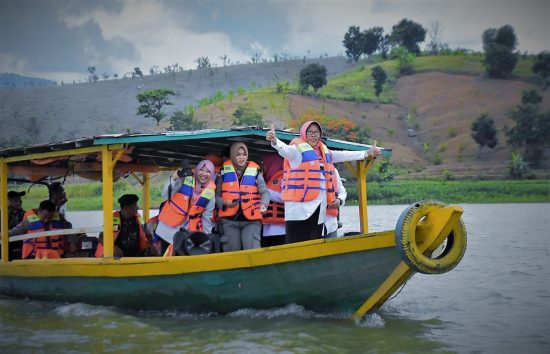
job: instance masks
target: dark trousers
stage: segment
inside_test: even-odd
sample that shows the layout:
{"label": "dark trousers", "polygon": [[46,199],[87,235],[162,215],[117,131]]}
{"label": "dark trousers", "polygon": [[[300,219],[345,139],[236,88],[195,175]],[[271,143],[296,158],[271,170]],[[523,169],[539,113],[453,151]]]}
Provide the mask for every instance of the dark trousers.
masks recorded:
{"label": "dark trousers", "polygon": [[285,222],[286,232],[286,243],[292,243],[305,241],[317,239],[321,239],[322,235],[324,224],[318,224],[319,215],[320,209],[320,205],[316,210],[308,219],[304,220],[294,220]]}

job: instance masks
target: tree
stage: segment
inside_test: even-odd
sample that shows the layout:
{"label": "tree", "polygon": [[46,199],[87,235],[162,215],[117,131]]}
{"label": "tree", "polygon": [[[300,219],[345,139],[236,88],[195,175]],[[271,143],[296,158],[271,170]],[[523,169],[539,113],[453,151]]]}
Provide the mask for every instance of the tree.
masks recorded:
{"label": "tree", "polygon": [[239,105],[233,114],[234,119],[233,120],[233,125],[238,126],[257,126],[262,127],[264,124],[262,115],[256,111],[251,107],[247,105]]}
{"label": "tree", "polygon": [[494,125],[494,121],[489,117],[487,113],[483,113],[471,124],[471,134],[473,138],[479,146],[479,158],[481,158],[481,154],[483,146],[486,146],[492,149],[496,146],[498,142],[497,136],[497,131]]}
{"label": "tree", "polygon": [[490,28],[484,31],[482,37],[485,54],[484,63],[488,76],[494,78],[506,78],[511,74],[517,63],[517,54],[513,52],[517,45],[517,39],[513,27],[509,25],[504,25],[498,29]]}
{"label": "tree", "polygon": [[515,67],[517,63],[518,59],[516,54],[512,52],[506,47],[502,45],[497,44],[492,47],[486,51],[484,60],[484,64],[486,68],[487,75],[492,78],[507,78],[511,74]]}
{"label": "tree", "polygon": [[211,65],[208,57],[202,56],[195,60],[196,63],[197,61],[197,68],[200,69],[207,68],[211,68]]}
{"label": "tree", "polygon": [[150,117],[155,119],[158,127],[160,122],[167,114],[161,111],[161,110],[164,105],[172,105],[174,104],[167,99],[168,95],[175,95],[174,91],[170,89],[154,89],[152,90],[147,90],[140,93],[136,96],[139,103],[137,115],[142,115],[146,118]]}
{"label": "tree", "polygon": [[356,62],[358,61],[360,57],[363,53],[363,35],[360,30],[360,26],[350,26],[344,37],[343,44],[346,49],[346,56]]}
{"label": "tree", "polygon": [[392,27],[391,40],[394,43],[405,47],[408,51],[417,55],[420,54],[420,49],[419,44],[425,40],[426,30],[419,24],[413,21],[407,19],[403,19],[397,24]]}
{"label": "tree", "polygon": [[138,77],[142,78],[143,77],[143,73],[139,67],[135,67],[133,72],[132,73],[132,78]]}
{"label": "tree", "polygon": [[427,46],[428,52],[432,55],[437,55],[443,48],[448,45],[442,43],[442,38],[443,27],[439,21],[435,20],[430,23],[430,27],[427,32],[429,40]]}
{"label": "tree", "polygon": [[373,27],[364,31],[362,35],[363,50],[361,51],[365,54],[370,56],[378,50],[381,42],[383,38],[383,27]]}
{"label": "tree", "polygon": [[543,113],[539,112],[542,97],[534,90],[528,90],[523,92],[522,99],[522,104],[517,106],[514,110],[509,113],[509,117],[515,121],[516,125],[510,129],[505,128],[505,133],[508,138],[508,143],[512,146],[524,149],[524,158],[534,167],[538,167],[544,155],[544,149],[550,145],[550,141],[548,138],[550,135],[550,111]]}
{"label": "tree", "polygon": [[176,110],[170,119],[170,130],[179,131],[192,131],[201,129],[207,124],[203,121],[198,121],[194,119],[195,110],[193,105],[188,105],[184,111],[180,110]]}
{"label": "tree", "polygon": [[486,51],[495,45],[495,40],[497,35],[497,31],[499,31],[495,28],[490,28],[485,30],[482,34],[483,50]]}
{"label": "tree", "polygon": [[88,81],[91,82],[96,82],[99,80],[99,76],[96,73],[96,68],[95,66],[91,66],[87,68],[87,70],[90,74],[88,77]]}
{"label": "tree", "polygon": [[411,74],[414,70],[413,66],[416,60],[416,56],[408,51],[405,47],[401,46],[393,49],[392,50],[390,57],[398,60],[398,67],[400,74],[406,75]]}
{"label": "tree", "polygon": [[381,91],[382,93],[383,86],[387,79],[387,75],[385,71],[382,67],[378,65],[372,69],[372,71],[371,75],[375,81],[374,87],[375,89],[375,93],[377,97],[377,98],[379,102],[379,98]]}
{"label": "tree", "polygon": [[327,82],[327,72],[326,67],[317,63],[313,63],[308,65],[300,71],[299,76],[299,81],[302,91],[304,91],[311,85],[314,90],[314,96],[318,89],[325,85]]}
{"label": "tree", "polygon": [[497,32],[495,38],[495,44],[502,45],[506,47],[511,51],[515,51],[517,44],[517,38],[513,27],[509,25],[505,25],[500,27]]}
{"label": "tree", "polygon": [[542,87],[544,91],[546,88],[547,79],[550,75],[550,52],[546,51],[543,51],[536,56],[532,69],[533,73],[534,73],[540,76],[542,80]]}

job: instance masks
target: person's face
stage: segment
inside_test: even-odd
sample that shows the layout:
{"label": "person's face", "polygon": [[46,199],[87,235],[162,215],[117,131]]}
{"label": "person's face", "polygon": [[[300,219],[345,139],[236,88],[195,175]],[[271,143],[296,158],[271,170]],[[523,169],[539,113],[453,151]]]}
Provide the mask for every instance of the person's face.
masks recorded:
{"label": "person's face", "polygon": [[321,133],[320,128],[316,125],[318,124],[312,124],[307,128],[306,133],[306,139],[307,143],[313,147],[316,146],[319,141],[321,137]]}
{"label": "person's face", "polygon": [[243,167],[245,166],[248,159],[248,157],[247,153],[244,148],[242,148],[242,147],[238,149],[237,152],[235,159],[236,161],[237,167]]}
{"label": "person's face", "polygon": [[200,183],[203,184],[207,183],[211,178],[211,173],[206,166],[204,166],[200,169],[199,169],[197,178]]}
{"label": "person's face", "polygon": [[54,214],[54,212],[50,212],[46,210],[40,210],[39,209],[38,216],[42,223],[47,224],[51,221]]}
{"label": "person's face", "polygon": [[66,195],[64,189],[61,189],[51,193],[51,200],[57,207],[61,206],[67,202]]}
{"label": "person's face", "polygon": [[18,196],[10,199],[8,199],[8,206],[14,209],[18,210],[22,208],[22,201],[20,197]]}
{"label": "person's face", "polygon": [[122,216],[126,219],[128,219],[136,216],[138,212],[138,208],[137,203],[133,203],[135,204],[127,205],[121,208],[121,212]]}

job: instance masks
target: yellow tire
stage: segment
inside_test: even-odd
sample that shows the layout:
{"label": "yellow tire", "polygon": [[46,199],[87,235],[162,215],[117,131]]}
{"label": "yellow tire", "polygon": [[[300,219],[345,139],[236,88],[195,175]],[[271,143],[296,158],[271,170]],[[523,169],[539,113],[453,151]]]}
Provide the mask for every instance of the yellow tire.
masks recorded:
{"label": "yellow tire", "polygon": [[419,222],[432,211],[448,206],[444,203],[436,200],[425,200],[416,203],[408,207],[401,215],[396,225],[395,234],[396,246],[401,254],[403,260],[410,268],[416,272],[427,274],[441,274],[449,271],[455,267],[460,262],[464,255],[467,244],[467,235],[465,226],[462,219],[452,227],[452,230],[446,238],[444,242],[444,247],[438,255],[434,255],[435,252],[431,252],[421,253],[418,247],[416,236],[416,228]]}

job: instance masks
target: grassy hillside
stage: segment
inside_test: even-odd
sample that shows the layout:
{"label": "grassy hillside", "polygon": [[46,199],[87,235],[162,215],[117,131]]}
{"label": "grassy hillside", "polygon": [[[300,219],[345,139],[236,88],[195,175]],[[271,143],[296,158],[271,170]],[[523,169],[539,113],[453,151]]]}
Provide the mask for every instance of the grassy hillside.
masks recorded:
{"label": "grassy hillside", "polygon": [[169,116],[177,109],[182,109],[189,104],[196,105],[201,99],[214,95],[218,90],[226,94],[230,91],[248,91],[274,84],[276,80],[293,82],[301,69],[311,62],[319,62],[327,67],[328,73],[331,77],[342,72],[350,67],[345,58],[340,57],[294,60],[254,64],[245,64],[197,70],[188,70],[171,74],[146,75],[142,78],[126,78],[88,83],[67,84],[53,87],[31,87],[0,90],[0,148],[7,143],[25,145],[33,143],[43,143],[86,136],[110,133],[145,132],[157,130],[154,119],[136,116],[138,103],[135,95],[145,90],[161,88],[173,89],[176,94],[170,99],[174,104],[163,109]]}
{"label": "grassy hillside", "polygon": [[[364,62],[359,62],[354,69],[333,78],[319,91],[319,95],[323,97],[349,101],[362,102],[368,101],[375,102],[374,80],[371,75],[372,68],[379,65],[385,70],[388,76],[388,80],[380,97],[380,103],[394,103],[396,98],[394,87],[399,78],[398,63],[396,59],[368,64]],[[435,71],[447,73],[473,75],[485,75],[485,69],[482,62],[483,57],[476,54],[459,56],[437,56],[417,57],[413,66],[414,72],[419,73]],[[513,79],[535,82],[536,78],[532,72],[533,58],[520,58],[512,74]]]}
{"label": "grassy hillside", "polygon": [[[520,103],[522,90],[540,88],[530,69],[532,65],[531,59],[520,58],[512,78],[507,80],[495,80],[486,78],[481,56],[477,55],[418,57],[414,64],[414,74],[399,77],[396,61],[369,62],[363,61],[353,65],[340,58],[313,59],[308,62],[296,61],[244,65],[150,76],[139,79],[128,79],[44,88],[0,91],[0,129],[3,133],[2,139],[15,139],[18,143],[41,142],[107,133],[141,132],[168,129],[170,114],[191,104],[196,106],[195,120],[205,121],[208,128],[231,127],[233,114],[240,105],[246,105],[261,114],[266,125],[273,122],[279,128],[288,127],[295,120],[312,111],[331,120],[347,119],[370,132],[371,141],[375,140],[382,146],[393,148],[392,163],[397,166],[401,178],[423,178],[482,179],[506,177],[512,149],[507,146],[503,128],[512,124],[507,113]],[[152,118],[146,119],[136,116],[136,93],[153,88],[171,88],[175,90],[174,105],[165,107],[168,116],[157,128]],[[295,80],[299,71],[310,62],[319,62],[328,68],[329,78],[327,85],[319,90],[317,98],[299,95]],[[485,149],[480,153],[477,145],[471,137],[470,129],[471,123],[485,111],[496,123],[499,142],[495,149]],[[388,81],[377,104],[370,70],[376,65],[382,66],[388,74]],[[550,178],[550,166],[546,157],[542,169],[535,171],[539,178]],[[544,110],[550,109],[550,90],[542,92]],[[277,91],[276,83],[289,82],[288,88]]]}
{"label": "grassy hillside", "polygon": [[[502,129],[512,124],[507,113],[520,103],[522,91],[538,87],[535,83],[537,78],[527,70],[532,66],[532,60],[521,58],[511,80],[494,80],[485,77],[482,59],[479,55],[456,56],[418,57],[414,65],[414,75],[398,76],[397,61],[388,61],[370,64],[360,62],[353,68],[330,79],[325,87],[319,90],[317,99],[296,94],[298,88],[290,86],[290,95],[277,94],[274,85],[247,93],[236,99],[222,101],[214,105],[202,108],[198,114],[198,119],[206,119],[212,124],[231,125],[232,114],[239,104],[248,104],[263,115],[265,123],[275,122],[281,126],[289,126],[293,120],[312,110],[331,119],[350,119],[358,125],[369,129],[372,140],[376,139],[379,144],[394,149],[392,162],[399,167],[400,177],[413,178],[429,178],[445,176],[452,179],[474,179],[503,178],[507,176],[511,150]],[[471,137],[470,126],[485,111],[496,123],[499,142],[494,150],[486,148],[480,154],[479,147]],[[370,71],[376,65],[380,65],[387,71],[389,79],[381,96],[381,103],[377,105]],[[547,158],[542,169],[534,171],[539,178],[548,178],[550,174]],[[543,109],[550,110],[550,91],[543,91]],[[415,132],[411,137],[410,128]]]}

